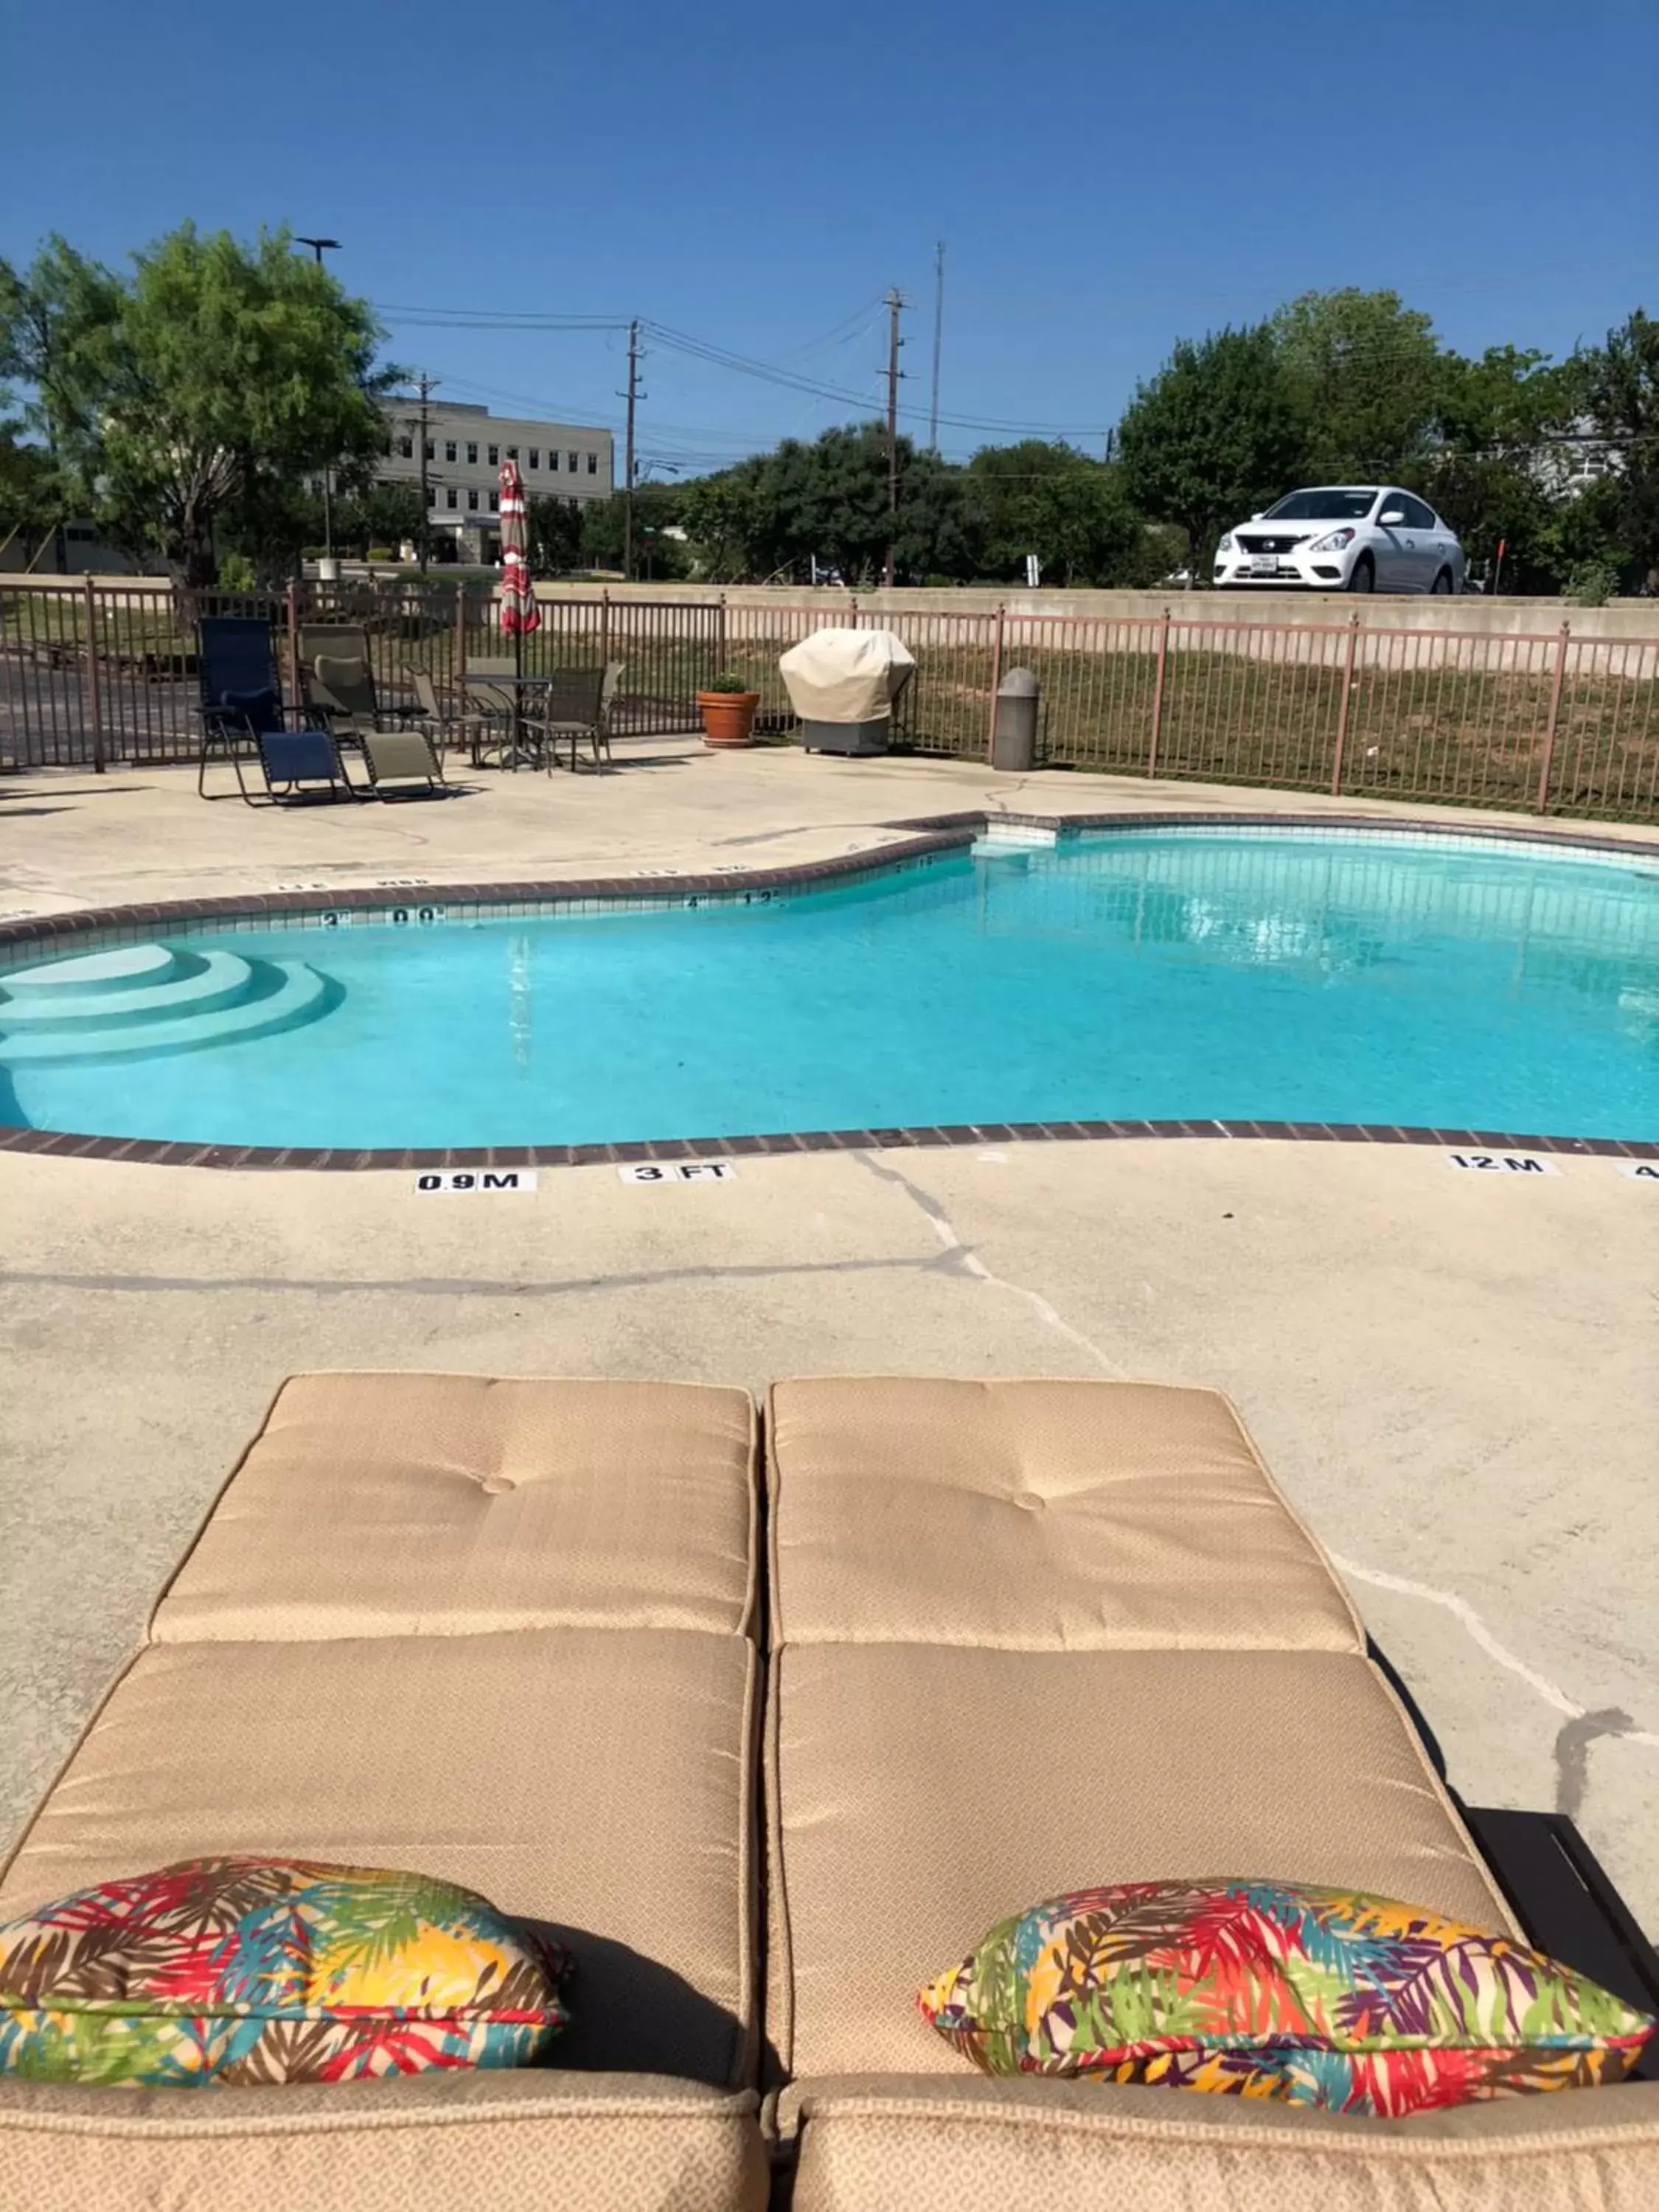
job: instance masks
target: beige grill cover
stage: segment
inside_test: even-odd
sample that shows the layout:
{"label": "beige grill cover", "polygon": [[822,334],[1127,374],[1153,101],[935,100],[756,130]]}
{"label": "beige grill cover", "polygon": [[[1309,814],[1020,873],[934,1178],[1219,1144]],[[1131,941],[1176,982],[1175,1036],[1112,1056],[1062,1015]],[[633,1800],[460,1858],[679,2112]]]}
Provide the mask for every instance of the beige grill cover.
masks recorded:
{"label": "beige grill cover", "polygon": [[908,647],[890,630],[857,628],[827,628],[816,631],[781,656],[780,665],[794,712],[800,720],[842,724],[857,724],[888,714],[893,697],[915,662]]}

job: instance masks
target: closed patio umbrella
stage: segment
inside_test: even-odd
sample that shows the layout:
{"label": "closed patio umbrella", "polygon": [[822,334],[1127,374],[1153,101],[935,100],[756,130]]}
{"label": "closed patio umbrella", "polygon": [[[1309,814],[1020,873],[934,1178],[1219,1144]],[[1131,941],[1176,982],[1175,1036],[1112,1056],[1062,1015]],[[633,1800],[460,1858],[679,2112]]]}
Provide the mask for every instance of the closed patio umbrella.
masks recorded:
{"label": "closed patio umbrella", "polygon": [[499,478],[499,505],[502,567],[500,623],[502,632],[514,637],[515,676],[514,746],[516,757],[521,738],[521,689],[516,679],[522,676],[522,641],[524,635],[538,629],[541,620],[527,565],[528,532],[525,496],[517,464],[510,459],[501,464]]}

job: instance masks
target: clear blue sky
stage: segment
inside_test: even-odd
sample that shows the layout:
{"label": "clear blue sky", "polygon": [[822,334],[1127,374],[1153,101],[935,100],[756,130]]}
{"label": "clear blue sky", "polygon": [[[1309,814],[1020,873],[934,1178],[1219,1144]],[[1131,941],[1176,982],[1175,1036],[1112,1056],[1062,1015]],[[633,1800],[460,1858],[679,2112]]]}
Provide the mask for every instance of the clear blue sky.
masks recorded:
{"label": "clear blue sky", "polygon": [[[1659,311],[1659,3],[1650,0],[1374,0],[1374,5],[1097,0],[854,0],[806,10],[769,0],[565,0],[563,6],[438,5],[436,0],[295,0],[276,10],[181,0],[137,9],[128,0],[2,0],[0,43],[7,59],[0,253],[20,259],[52,228],[112,263],[185,217],[246,234],[277,222],[340,238],[339,276],[382,307],[392,358],[431,371],[449,397],[619,423],[620,336],[422,327],[397,310],[415,307],[644,317],[878,402],[885,287],[908,295],[905,405],[927,410],[934,240],[949,240],[944,371],[945,414],[1100,434],[1178,336],[1260,315],[1306,288],[1394,286],[1462,349],[1511,340],[1561,353],[1643,304]],[[641,455],[702,466],[860,411],[654,348],[646,369]],[[951,427],[940,443],[963,454],[984,435]]]}

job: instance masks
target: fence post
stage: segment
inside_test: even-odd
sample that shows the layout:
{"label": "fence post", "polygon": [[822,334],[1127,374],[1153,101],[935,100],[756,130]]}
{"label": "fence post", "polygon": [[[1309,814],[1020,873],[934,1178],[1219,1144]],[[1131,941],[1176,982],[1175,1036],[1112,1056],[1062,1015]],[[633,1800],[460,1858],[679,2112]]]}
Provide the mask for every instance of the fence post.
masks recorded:
{"label": "fence post", "polygon": [[600,601],[600,622],[599,628],[600,662],[602,665],[608,665],[610,658],[610,628],[611,604],[608,588],[602,587]]}
{"label": "fence post", "polygon": [[301,684],[299,632],[298,583],[291,578],[285,589],[285,617],[287,654],[287,683],[289,699],[294,708],[298,708],[304,695]]}
{"label": "fence post", "polygon": [[452,653],[451,690],[457,714],[465,708],[465,586],[459,580],[455,586],[455,605]]}
{"label": "fence post", "polygon": [[1563,623],[1559,635],[1547,720],[1534,811],[1540,814],[1547,813],[1570,638],[1570,624]]}
{"label": "fence post", "polygon": [[1335,798],[1341,795],[1345,755],[1358,635],[1359,616],[1357,610],[1350,618],[1345,648],[1343,684],[1332,763],[1331,794]]}
{"label": "fence post", "polygon": [[1156,777],[1158,762],[1171,617],[1170,610],[1166,606],[1160,624],[1151,732],[1146,773],[1149,780]]}
{"label": "fence post", "polygon": [[83,602],[89,714],[91,722],[94,773],[104,774],[106,766],[103,718],[96,634],[96,605],[93,578],[88,573],[84,579]]}
{"label": "fence post", "polygon": [[847,606],[848,626],[855,628],[858,623],[858,600],[855,595],[849,595]]}
{"label": "fence post", "polygon": [[724,592],[719,595],[717,618],[717,659],[720,671],[724,672],[726,664],[727,647],[727,602]]}
{"label": "fence post", "polygon": [[995,612],[993,638],[986,746],[987,763],[994,762],[998,696],[1000,683],[1004,652],[1006,604],[999,601]]}

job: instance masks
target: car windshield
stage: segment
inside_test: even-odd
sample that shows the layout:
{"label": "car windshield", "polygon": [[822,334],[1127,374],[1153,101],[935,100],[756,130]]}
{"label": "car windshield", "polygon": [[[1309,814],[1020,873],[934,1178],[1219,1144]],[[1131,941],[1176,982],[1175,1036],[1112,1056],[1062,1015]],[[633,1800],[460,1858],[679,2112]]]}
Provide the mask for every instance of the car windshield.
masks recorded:
{"label": "car windshield", "polygon": [[1367,516],[1378,495],[1375,489],[1323,489],[1297,490],[1269,509],[1265,519],[1308,520],[1359,520]]}

